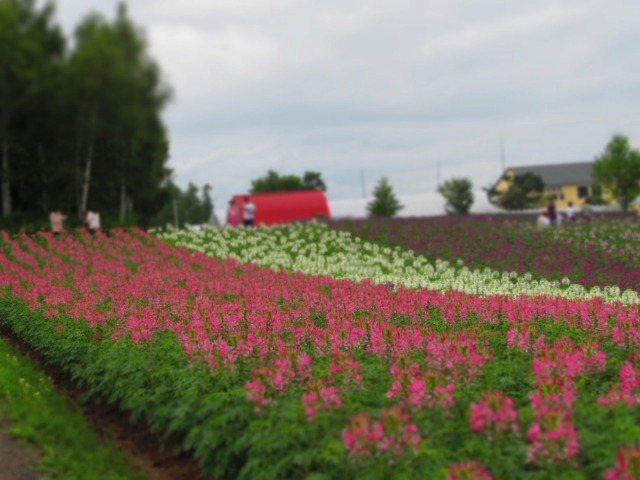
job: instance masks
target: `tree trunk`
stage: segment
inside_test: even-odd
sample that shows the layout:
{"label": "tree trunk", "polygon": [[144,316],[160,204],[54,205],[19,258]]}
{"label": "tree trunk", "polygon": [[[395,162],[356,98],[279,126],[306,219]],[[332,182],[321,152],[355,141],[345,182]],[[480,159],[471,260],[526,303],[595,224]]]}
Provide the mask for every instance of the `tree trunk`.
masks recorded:
{"label": "tree trunk", "polygon": [[629,206],[631,202],[627,195],[625,195],[621,197],[619,202],[623,211],[625,211],[625,212],[629,210]]}
{"label": "tree trunk", "polygon": [[76,208],[78,216],[82,215],[81,214],[81,203],[79,179],[80,177],[79,173],[81,170],[81,158],[82,144],[81,123],[78,116],[76,123],[76,135],[75,152],[74,156],[75,162],[72,179],[73,181],[73,190],[75,198],[76,204]]}
{"label": "tree trunk", "polygon": [[12,201],[10,189],[11,185],[9,177],[9,143],[8,136],[11,107],[11,99],[9,86],[10,82],[5,71],[0,71],[0,154],[1,158],[0,162],[1,174],[2,178],[0,183],[2,204],[2,216],[6,218],[12,213]]}
{"label": "tree trunk", "polygon": [[83,183],[79,209],[79,216],[83,220],[87,210],[88,198],[91,176],[91,171],[94,154],[94,147],[96,123],[96,114],[95,109],[90,113],[89,139]]}
{"label": "tree trunk", "polygon": [[120,223],[124,225],[125,220],[126,216],[126,209],[127,203],[126,188],[124,182],[121,185],[120,206]]}
{"label": "tree trunk", "polygon": [[178,208],[177,201],[175,198],[173,201],[173,208],[174,224],[175,228],[179,228],[179,223]]}
{"label": "tree trunk", "polygon": [[89,142],[86,162],[85,167],[84,179],[82,187],[82,191],[79,214],[81,219],[86,212],[87,208],[88,198],[90,183],[91,170],[93,159],[94,142],[92,137]]}
{"label": "tree trunk", "polygon": [[46,161],[44,151],[42,144],[38,144],[38,155],[40,164],[41,174],[42,187],[41,206],[44,213],[50,212],[49,198],[48,185],[48,179],[46,169]]}
{"label": "tree trunk", "polygon": [[9,164],[8,125],[7,111],[2,112],[2,117],[0,120],[0,136],[1,138],[0,153],[2,157],[1,162],[1,169],[2,179],[1,183],[2,195],[2,216],[6,218],[12,213],[12,201],[10,188],[11,186],[9,178]]}
{"label": "tree trunk", "polygon": [[6,219],[12,212],[12,202],[9,177],[9,162],[8,143],[7,139],[3,135],[1,148],[2,150],[2,214]]}

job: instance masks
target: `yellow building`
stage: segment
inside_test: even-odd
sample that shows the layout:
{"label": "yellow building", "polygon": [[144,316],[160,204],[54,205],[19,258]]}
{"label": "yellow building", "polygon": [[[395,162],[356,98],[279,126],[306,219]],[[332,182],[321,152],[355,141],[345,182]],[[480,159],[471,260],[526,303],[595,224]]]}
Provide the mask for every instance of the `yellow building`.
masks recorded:
{"label": "yellow building", "polygon": [[544,196],[554,198],[558,208],[566,208],[571,201],[576,208],[582,206],[587,198],[600,197],[608,203],[612,203],[610,194],[592,176],[594,162],[556,164],[514,167],[507,168],[501,177],[496,183],[494,188],[498,191],[505,191],[509,186],[514,175],[522,175],[526,173],[538,174],[543,180],[545,187]]}

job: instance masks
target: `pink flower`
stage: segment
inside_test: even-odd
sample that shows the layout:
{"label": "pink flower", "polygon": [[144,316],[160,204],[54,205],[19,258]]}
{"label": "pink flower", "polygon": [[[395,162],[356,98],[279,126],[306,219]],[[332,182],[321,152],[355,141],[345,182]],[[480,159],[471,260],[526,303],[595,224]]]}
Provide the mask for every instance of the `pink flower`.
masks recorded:
{"label": "pink flower", "polygon": [[346,448],[355,456],[368,455],[380,455],[384,453],[400,455],[408,451],[415,450],[420,444],[422,440],[417,425],[410,422],[411,417],[399,406],[383,411],[379,422],[375,422],[372,416],[367,412],[358,415],[348,420],[347,427],[343,433]]}
{"label": "pink flower", "polygon": [[315,421],[318,415],[323,411],[339,408],[343,406],[343,401],[339,394],[340,390],[334,386],[324,386],[322,381],[316,381],[309,384],[309,392],[303,396],[303,402],[309,421]]}
{"label": "pink flower", "polygon": [[466,462],[450,466],[447,475],[447,480],[493,480],[493,478],[487,468],[487,467],[476,460],[471,460]]}
{"label": "pink flower", "polygon": [[640,404],[640,352],[633,352],[627,362],[621,367],[620,374],[620,381],[609,390],[605,396],[599,399],[600,405],[607,405],[621,402],[625,402],[629,405],[635,405]]}
{"label": "pink flower", "polygon": [[605,480],[636,480],[640,478],[640,444],[636,444],[636,445],[624,447],[619,450],[617,456],[617,468],[609,471],[604,475]]}
{"label": "pink flower", "polygon": [[502,391],[494,391],[483,394],[481,402],[472,404],[471,425],[472,430],[479,432],[489,430],[488,434],[490,439],[494,439],[497,433],[505,431],[511,431],[517,434],[519,430],[518,412],[512,399],[504,394]]}
{"label": "pink flower", "polygon": [[440,407],[449,408],[455,405],[455,395],[456,385],[452,382],[445,385],[446,378],[441,372],[423,371],[418,363],[407,364],[405,360],[401,358],[391,367],[391,371],[395,378],[391,388],[387,393],[387,398],[397,398],[408,408],[414,411],[429,407]]}
{"label": "pink flower", "polygon": [[368,412],[364,412],[349,419],[347,423],[347,427],[343,433],[343,438],[346,448],[350,451],[352,455],[365,455],[373,453],[373,446],[369,441],[369,436],[373,427],[373,420],[372,415]]}
{"label": "pink flower", "polygon": [[561,461],[571,460],[580,453],[579,435],[575,426],[565,413],[559,413],[555,415],[548,415],[540,419],[540,421],[533,424],[529,430],[528,437],[532,444],[529,448],[529,458],[531,462],[538,463],[555,463]]}

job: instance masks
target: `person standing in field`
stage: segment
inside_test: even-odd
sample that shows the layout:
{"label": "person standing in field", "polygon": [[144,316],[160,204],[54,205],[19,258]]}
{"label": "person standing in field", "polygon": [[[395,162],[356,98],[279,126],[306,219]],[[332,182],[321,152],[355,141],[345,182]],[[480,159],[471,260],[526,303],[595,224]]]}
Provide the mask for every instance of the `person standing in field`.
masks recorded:
{"label": "person standing in field", "polygon": [[547,211],[543,209],[538,217],[536,223],[539,229],[540,228],[545,228],[549,226],[550,226],[549,217],[548,219]]}
{"label": "person standing in field", "polygon": [[555,226],[557,222],[558,217],[557,216],[557,212],[555,202],[552,198],[547,207],[547,216],[549,220],[551,226]]}
{"label": "person standing in field", "polygon": [[256,206],[252,201],[250,197],[249,197],[247,202],[244,207],[244,226],[254,226],[255,222]]}
{"label": "person standing in field", "polygon": [[234,227],[238,226],[240,223],[240,211],[239,207],[236,202],[235,199],[231,199],[229,203],[229,207],[227,215],[227,223]]}
{"label": "person standing in field", "polygon": [[95,209],[90,208],[87,212],[85,220],[89,231],[94,237],[100,230],[100,213]]}
{"label": "person standing in field", "polygon": [[67,216],[63,214],[59,208],[57,208],[50,213],[51,230],[55,236],[57,236],[65,231],[64,222],[67,218]]}
{"label": "person standing in field", "polygon": [[570,222],[574,222],[576,219],[576,210],[574,206],[573,207],[573,202],[569,201],[568,204],[566,211],[567,217]]}
{"label": "person standing in field", "polygon": [[586,198],[584,205],[582,207],[581,211],[581,215],[584,221],[588,222],[592,222],[591,221],[593,217],[593,207],[592,207],[590,198]]}

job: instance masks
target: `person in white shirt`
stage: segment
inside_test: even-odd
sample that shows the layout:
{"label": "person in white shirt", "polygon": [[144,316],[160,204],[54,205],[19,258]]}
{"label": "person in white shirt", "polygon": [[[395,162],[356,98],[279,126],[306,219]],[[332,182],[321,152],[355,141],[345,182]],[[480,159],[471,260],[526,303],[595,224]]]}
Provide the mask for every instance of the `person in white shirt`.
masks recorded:
{"label": "person in white shirt", "polygon": [[551,224],[548,214],[546,210],[544,210],[540,212],[540,214],[537,219],[537,224],[538,228],[545,228],[550,226]]}
{"label": "person in white shirt", "polygon": [[566,213],[568,221],[572,222],[576,220],[576,212],[577,214],[575,207],[573,206],[573,202],[569,201],[566,209]]}
{"label": "person in white shirt", "polygon": [[244,226],[255,226],[255,220],[256,206],[252,201],[250,197],[244,207]]}
{"label": "person in white shirt", "polygon": [[86,222],[89,231],[92,235],[96,235],[100,230],[100,213],[95,209],[89,209],[86,214],[85,222]]}
{"label": "person in white shirt", "polygon": [[50,213],[51,230],[56,236],[65,231],[63,223],[68,217],[62,213],[60,209],[56,208],[55,210]]}

